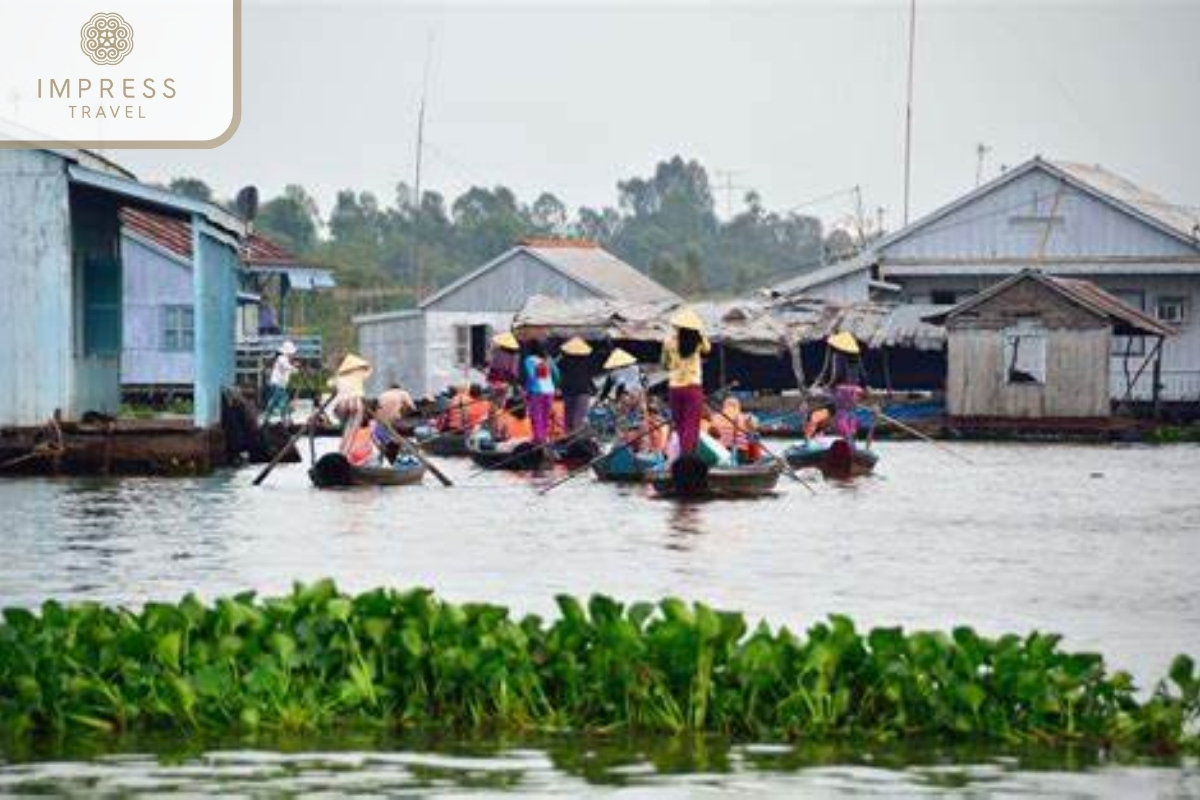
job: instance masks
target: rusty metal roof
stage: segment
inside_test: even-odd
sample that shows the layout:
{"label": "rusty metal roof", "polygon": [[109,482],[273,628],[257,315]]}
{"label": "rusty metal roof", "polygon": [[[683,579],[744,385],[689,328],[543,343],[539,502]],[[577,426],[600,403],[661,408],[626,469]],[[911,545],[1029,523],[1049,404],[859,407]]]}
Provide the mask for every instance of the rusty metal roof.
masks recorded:
{"label": "rusty metal roof", "polygon": [[125,230],[141,237],[183,259],[190,261],[192,257],[192,238],[191,223],[183,219],[153,212],[130,206],[121,207],[119,214],[120,221]]}
{"label": "rusty metal roof", "polygon": [[1034,280],[1058,294],[1069,302],[1109,321],[1113,326],[1115,332],[1122,335],[1133,335],[1172,336],[1177,333],[1173,328],[1116,298],[1090,281],[1049,276],[1040,270],[1026,269],[981,291],[947,310],[928,315],[925,320],[934,324],[941,324],[987,302],[1021,281]]}
{"label": "rusty metal roof", "polygon": [[[841,304],[814,299],[786,299],[778,301],[738,300],[692,304],[692,308],[703,319],[709,339],[739,350],[760,354],[777,354],[790,346],[824,340],[837,331],[848,330],[869,348],[896,347],[935,350],[944,348],[945,328],[926,322],[925,316],[944,310],[944,306],[879,303],[869,302]],[[662,341],[670,332],[669,316],[682,305],[679,301],[619,302],[601,299],[566,300],[538,295],[530,298],[514,318],[514,330],[536,329],[543,335],[565,338],[577,335],[594,340]]]}

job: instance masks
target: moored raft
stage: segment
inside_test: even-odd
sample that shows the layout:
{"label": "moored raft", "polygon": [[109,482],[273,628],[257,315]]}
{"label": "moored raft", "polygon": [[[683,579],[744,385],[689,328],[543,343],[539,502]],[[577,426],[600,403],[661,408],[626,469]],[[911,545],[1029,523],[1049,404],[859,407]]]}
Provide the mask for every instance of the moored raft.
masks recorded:
{"label": "moored raft", "polygon": [[383,486],[390,487],[420,484],[423,480],[427,467],[416,458],[409,456],[402,456],[390,465],[366,467],[351,465],[342,452],[323,454],[308,472],[311,481],[319,488],[336,488],[356,486]]}

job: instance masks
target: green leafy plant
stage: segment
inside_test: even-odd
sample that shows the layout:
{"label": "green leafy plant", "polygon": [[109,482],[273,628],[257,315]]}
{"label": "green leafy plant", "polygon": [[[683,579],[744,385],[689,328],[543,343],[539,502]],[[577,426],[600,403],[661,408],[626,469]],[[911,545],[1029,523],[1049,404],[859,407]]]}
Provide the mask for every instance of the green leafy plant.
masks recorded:
{"label": "green leafy plant", "polygon": [[149,603],[138,611],[86,603],[67,606],[48,600],[39,611],[6,609],[0,627],[0,729],[19,739],[43,733],[148,731],[173,728],[219,733],[261,730],[288,733],[361,725],[383,728],[435,727],[536,732],[715,733],[734,738],[757,739],[997,741],[1008,744],[1081,743],[1165,754],[1196,747],[1200,684],[1192,658],[1180,655],[1156,689],[1141,697],[1128,673],[1107,671],[1099,654],[1064,652],[1056,635],[984,637],[964,626],[947,633],[880,628],[861,633],[847,617],[833,616],[810,627],[804,636],[760,623],[750,631],[741,615],[675,599],[627,605],[603,596],[558,598],[559,616],[550,623],[532,615],[518,619],[496,604],[448,604],[426,590],[378,589],[351,597],[327,580],[295,587],[288,596],[260,600],[248,592],[206,604],[189,595],[177,603]]}

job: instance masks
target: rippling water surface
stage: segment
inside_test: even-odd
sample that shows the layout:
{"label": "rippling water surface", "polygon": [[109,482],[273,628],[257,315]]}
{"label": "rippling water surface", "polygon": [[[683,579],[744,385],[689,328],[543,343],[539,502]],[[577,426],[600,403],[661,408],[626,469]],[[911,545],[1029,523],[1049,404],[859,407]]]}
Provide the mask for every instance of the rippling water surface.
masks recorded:
{"label": "rippling water surface", "polygon": [[[777,496],[762,501],[686,504],[652,499],[643,489],[601,485],[584,476],[542,496],[533,487],[551,480],[504,474],[473,475],[468,461],[441,461],[458,486],[322,492],[311,489],[300,466],[281,466],[261,489],[249,486],[255,470],[247,469],[194,480],[0,480],[0,605],[34,605],[48,597],[128,603],[175,598],[189,590],[210,597],[251,588],[267,594],[287,590],[292,580],[332,576],[346,589],[421,584],[455,600],[499,601],[522,611],[553,612],[553,594],[606,592],[623,599],[655,599],[671,593],[799,627],[829,612],[850,614],[860,625],[891,624],[941,628],[968,623],[987,633],[1044,629],[1066,633],[1066,647],[1101,651],[1112,666],[1130,669],[1144,684],[1162,675],[1175,652],[1200,652],[1200,448],[951,445],[973,462],[965,465],[922,443],[883,443],[879,476],[846,486],[814,480],[815,495],[784,479]],[[567,768],[545,748],[492,750],[461,764],[462,755],[404,744],[336,755],[218,750],[187,753],[170,765],[137,754],[65,763],[41,762],[0,768],[0,793],[53,785],[72,792],[180,789],[205,792],[204,780],[256,792],[426,786],[573,793],[588,773]],[[980,788],[988,792],[1187,796],[1200,793],[1195,768],[1061,762],[1042,770],[1005,756],[956,756],[898,768],[801,756],[722,748],[723,772],[693,761],[663,770],[634,750],[603,785],[690,794],[729,789],[890,794]],[[425,781],[427,756],[448,778]]]}

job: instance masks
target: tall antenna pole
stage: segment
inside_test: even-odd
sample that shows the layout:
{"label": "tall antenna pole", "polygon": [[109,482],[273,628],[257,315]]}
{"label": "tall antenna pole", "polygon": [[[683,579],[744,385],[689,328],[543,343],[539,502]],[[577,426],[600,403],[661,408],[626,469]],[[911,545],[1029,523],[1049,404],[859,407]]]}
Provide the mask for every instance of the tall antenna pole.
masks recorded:
{"label": "tall antenna pole", "polygon": [[907,78],[906,118],[904,155],[904,177],[903,224],[907,226],[910,219],[911,157],[912,108],[916,18],[916,0],[910,0],[908,69]]}
{"label": "tall antenna pole", "polygon": [[979,143],[976,148],[977,158],[976,183],[977,188],[982,183],[984,162],[987,155],[992,148],[983,143]]}
{"label": "tall antenna pole", "polygon": [[422,90],[419,107],[416,144],[414,184],[413,248],[414,298],[418,303],[424,298],[424,285],[420,254],[420,226],[422,203],[421,177],[423,154],[424,126],[429,75],[433,38],[431,33],[427,45],[427,50],[423,76]]}

